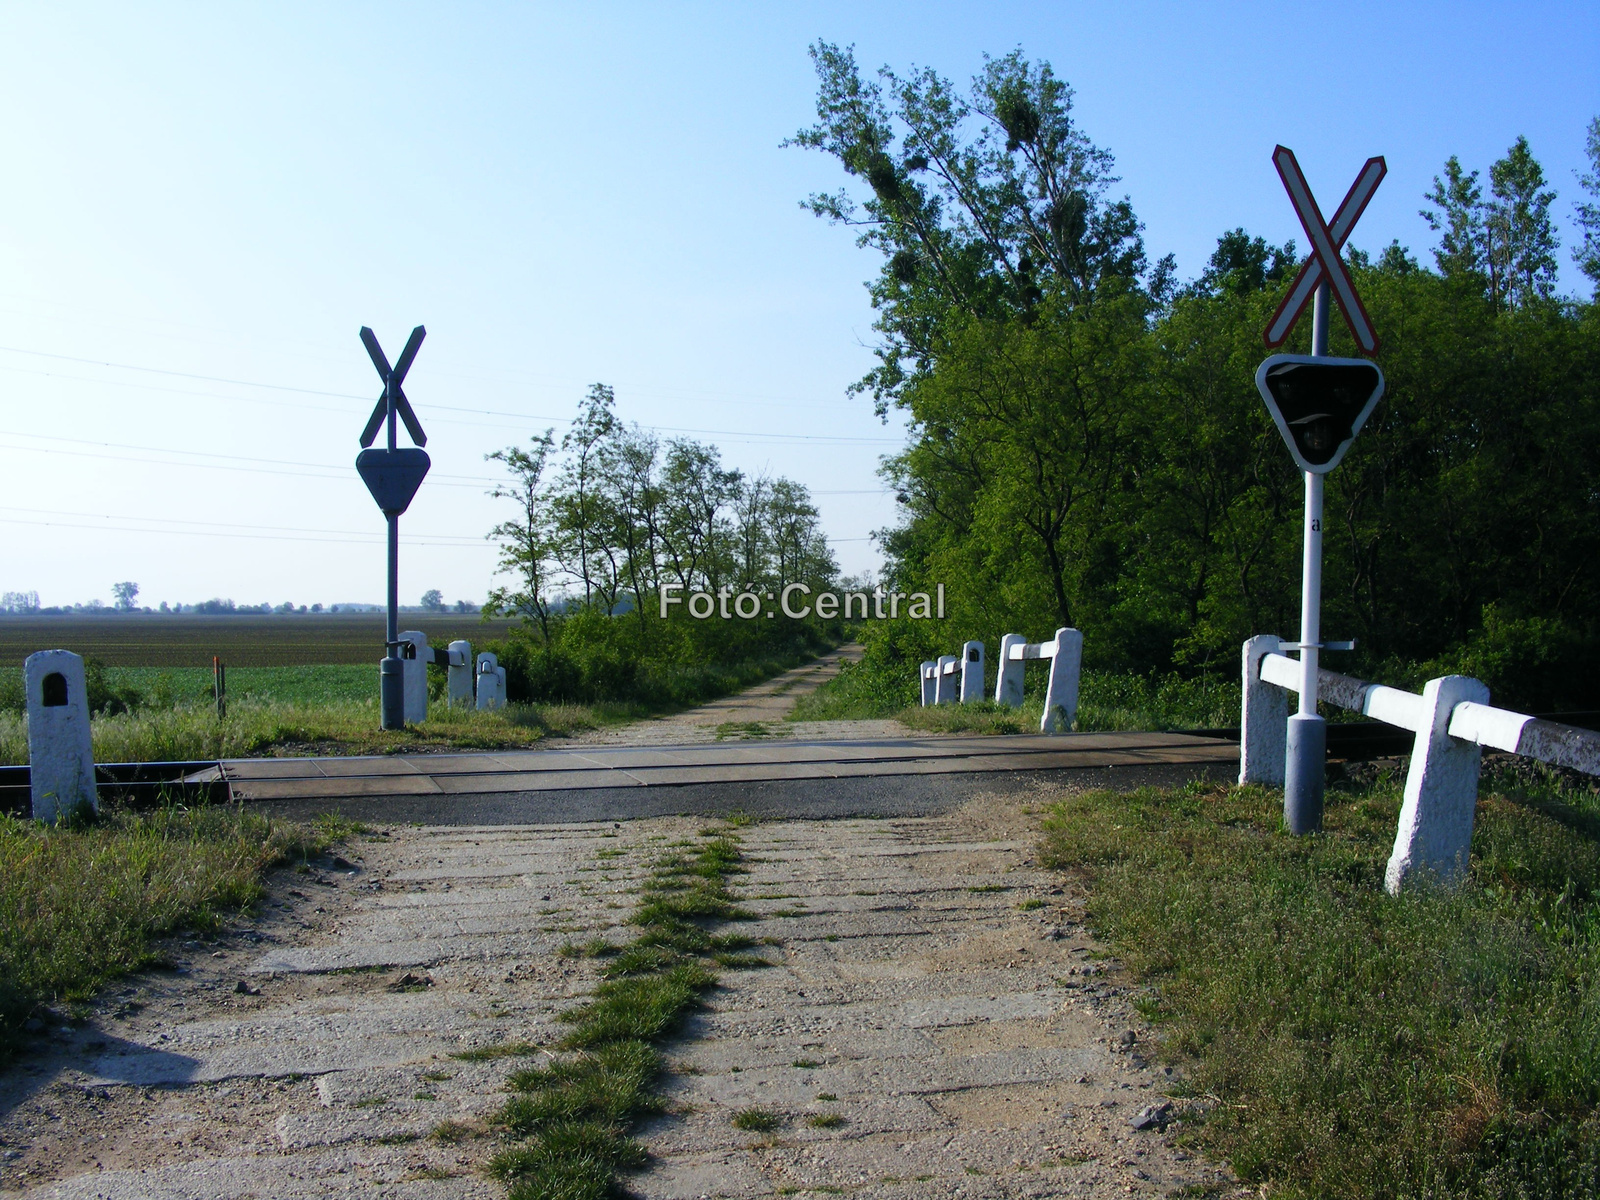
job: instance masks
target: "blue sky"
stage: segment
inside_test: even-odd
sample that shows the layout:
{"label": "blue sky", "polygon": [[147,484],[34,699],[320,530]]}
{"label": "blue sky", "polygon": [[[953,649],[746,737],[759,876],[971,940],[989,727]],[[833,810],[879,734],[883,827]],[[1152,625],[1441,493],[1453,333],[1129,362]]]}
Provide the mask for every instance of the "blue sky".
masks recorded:
{"label": "blue sky", "polygon": [[480,599],[491,584],[493,554],[482,535],[499,516],[483,454],[568,419],[589,382],[612,383],[625,419],[719,443],[730,465],[792,476],[812,488],[847,571],[876,565],[870,532],[896,519],[874,469],[901,434],[844,391],[871,363],[872,316],[862,284],[876,266],[849,235],[802,212],[798,199],[842,182],[831,160],[778,144],[813,117],[812,40],[854,44],[863,67],[927,65],[964,81],[992,54],[1019,46],[1073,83],[1080,126],[1113,154],[1154,256],[1173,251],[1186,278],[1199,271],[1221,231],[1240,225],[1275,242],[1300,234],[1269,160],[1274,143],[1290,145],[1330,210],[1368,154],[1385,154],[1390,173],[1351,240],[1370,249],[1397,238],[1424,257],[1433,240],[1416,210],[1449,153],[1482,170],[1524,134],[1560,195],[1564,291],[1581,291],[1567,254],[1585,124],[1600,111],[1600,8],[1592,4],[855,4],[313,5],[0,5],[0,531],[0,590],[37,590],[46,604],[109,598],[113,580],[138,580],[143,603],[227,595],[240,602],[380,600],[383,589],[382,520],[350,467],[378,382],[356,337],[370,323],[393,356],[414,323],[430,329],[407,388],[429,433],[434,472],[403,521],[402,595]]}

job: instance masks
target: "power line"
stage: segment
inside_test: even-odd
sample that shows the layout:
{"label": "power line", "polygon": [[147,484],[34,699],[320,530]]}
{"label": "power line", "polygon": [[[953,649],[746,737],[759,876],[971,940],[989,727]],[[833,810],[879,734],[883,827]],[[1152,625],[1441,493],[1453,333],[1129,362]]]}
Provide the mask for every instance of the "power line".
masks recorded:
{"label": "power line", "polygon": [[[351,535],[363,539],[382,535],[368,530],[347,530],[292,527],[157,517],[146,517],[127,514],[101,514],[51,509],[0,505],[0,512],[8,512],[89,519],[135,521],[151,524],[188,526],[202,526],[224,530],[250,530],[292,533]],[[421,534],[437,541],[449,541],[467,545],[482,545],[486,539],[461,535]]]}
{"label": "power line", "polygon": [[[0,351],[80,364],[163,376],[297,394],[370,402],[372,396],[221,377],[142,366],[0,345]],[[681,433],[749,438],[761,441],[796,441],[824,445],[869,444],[900,444],[900,439],[816,434],[793,434],[650,425],[641,427],[664,433]],[[498,416],[539,423],[571,424],[573,419],[463,406],[418,403],[419,408],[481,416]],[[67,377],[94,383],[127,383]],[[217,396],[226,399],[240,398]]]}

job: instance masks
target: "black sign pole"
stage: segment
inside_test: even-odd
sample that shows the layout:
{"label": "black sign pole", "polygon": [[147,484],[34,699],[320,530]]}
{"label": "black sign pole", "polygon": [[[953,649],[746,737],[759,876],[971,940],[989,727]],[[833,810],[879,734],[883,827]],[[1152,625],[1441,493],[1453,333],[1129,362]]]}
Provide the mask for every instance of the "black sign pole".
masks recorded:
{"label": "black sign pole", "polygon": [[[380,691],[381,727],[386,730],[398,730],[404,727],[404,690],[398,638],[398,512],[390,511],[387,515],[387,585],[386,654],[380,666]],[[386,408],[387,448],[392,455],[397,449],[397,416],[394,392],[394,376],[392,371],[385,377],[384,400]]]}

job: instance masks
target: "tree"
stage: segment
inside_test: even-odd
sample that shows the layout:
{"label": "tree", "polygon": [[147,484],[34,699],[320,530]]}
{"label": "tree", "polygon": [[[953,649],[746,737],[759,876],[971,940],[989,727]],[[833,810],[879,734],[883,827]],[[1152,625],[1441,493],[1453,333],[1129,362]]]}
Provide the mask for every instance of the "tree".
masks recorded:
{"label": "tree", "polygon": [[1439,268],[1446,277],[1475,279],[1495,309],[1519,308],[1552,295],[1556,276],[1555,254],[1559,244],[1549,212],[1555,191],[1546,191],[1543,169],[1531,154],[1526,137],[1519,137],[1504,157],[1490,165],[1490,200],[1485,203],[1477,171],[1466,173],[1455,155],[1447,160],[1444,179],[1437,177],[1426,199],[1437,207],[1420,211],[1430,227],[1443,235],[1434,255]]}
{"label": "tree", "polygon": [[[1140,229],[1128,199],[1106,200],[1113,176],[1111,155],[1091,142],[1071,120],[1072,90],[1047,64],[1032,65],[1018,51],[988,61],[964,100],[950,82],[928,69],[903,79],[884,66],[875,82],[862,80],[851,50],[820,41],[810,48],[819,79],[816,125],[799,131],[787,144],[823,150],[871,190],[859,203],[845,191],[814,194],[803,204],[820,217],[862,229],[857,244],[879,250],[885,262],[870,289],[883,341],[876,351],[881,362],[857,387],[871,392],[881,413],[911,379],[934,368],[941,334],[951,318],[1030,319],[1048,293],[1064,296],[1071,305],[1088,301],[1109,284],[1120,291],[1147,271]],[[1154,289],[1163,290],[1172,263],[1166,259],[1151,276]]]}
{"label": "tree", "polygon": [[1445,277],[1486,276],[1485,251],[1486,236],[1482,210],[1482,190],[1478,183],[1478,172],[1465,173],[1457,156],[1453,155],[1446,161],[1444,179],[1434,176],[1433,189],[1425,196],[1438,210],[1423,209],[1419,213],[1433,231],[1442,233],[1440,243],[1434,252],[1437,268]]}
{"label": "tree", "polygon": [[512,500],[517,506],[517,516],[495,526],[486,537],[499,540],[498,572],[513,577],[512,585],[490,590],[484,605],[485,612],[505,612],[522,616],[526,621],[537,621],[544,641],[549,644],[551,609],[549,585],[556,549],[542,480],[554,443],[553,430],[533,438],[527,450],[512,446],[484,456],[505,465],[512,481],[497,486],[488,493],[492,498]]}
{"label": "tree", "polygon": [[421,596],[420,603],[423,608],[431,612],[445,612],[446,608],[442,591],[435,589],[430,589]]}
{"label": "tree", "polygon": [[1573,257],[1580,269],[1596,285],[1596,299],[1600,301],[1600,116],[1595,116],[1587,127],[1586,150],[1589,172],[1577,175],[1580,186],[1591,197],[1591,201],[1575,201],[1576,218],[1583,235],[1581,244],[1574,248]]}
{"label": "tree", "polygon": [[0,612],[19,615],[34,613],[41,607],[37,591],[14,592],[0,594]]}
{"label": "tree", "polygon": [[112,592],[116,610],[126,612],[135,610],[135,601],[140,589],[137,583],[130,581],[125,581],[112,584]]}
{"label": "tree", "polygon": [[557,491],[556,524],[560,534],[558,548],[567,570],[583,582],[585,605],[592,603],[594,586],[593,536],[603,518],[597,484],[602,446],[616,426],[614,389],[597,382],[591,386],[580,407],[579,415],[562,439],[561,450],[567,460]]}
{"label": "tree", "polygon": [[1503,282],[1507,306],[1518,307],[1547,298],[1553,293],[1557,273],[1556,252],[1560,245],[1548,210],[1557,193],[1544,189],[1546,182],[1541,165],[1532,157],[1526,137],[1519,136],[1505,157],[1490,166],[1491,201],[1487,207],[1487,226],[1490,237],[1490,258],[1495,276]]}

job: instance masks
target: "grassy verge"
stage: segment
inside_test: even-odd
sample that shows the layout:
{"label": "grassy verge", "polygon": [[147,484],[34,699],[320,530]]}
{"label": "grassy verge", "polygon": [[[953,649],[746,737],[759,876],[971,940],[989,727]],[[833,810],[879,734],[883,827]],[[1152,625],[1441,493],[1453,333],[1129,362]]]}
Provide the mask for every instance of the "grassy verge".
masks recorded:
{"label": "grassy verge", "polygon": [[153,962],[152,939],[182,927],[214,927],[221,913],[249,906],[260,894],[262,873],[275,864],[322,849],[341,832],[331,823],[316,830],[272,821],[237,807],[167,808],[145,813],[110,813],[93,822],[52,827],[0,815],[0,1049],[13,1050],[24,1022],[47,1006],[85,1001],[110,978]]}
{"label": "grassy verge", "polygon": [[1325,834],[1296,840],[1281,833],[1281,793],[1207,785],[1178,790],[1073,795],[1055,804],[1045,825],[1044,862],[1092,879],[1090,915],[1095,928],[1154,990],[1144,1007],[1170,1054],[1192,1059],[1191,1087],[1217,1104],[1196,1135],[1201,1147],[1274,1195],[1332,1197],[1553,1197],[1597,1194],[1600,1175],[1600,799],[1530,774],[1488,779],[1479,805],[1470,882],[1457,891],[1390,898],[1381,887],[1401,796],[1398,780],[1330,791]]}
{"label": "grassy verge", "polygon": [[655,864],[631,924],[641,932],[623,947],[599,941],[566,948],[566,954],[608,958],[603,981],[590,999],[561,1016],[572,1028],[559,1045],[566,1055],[547,1066],[514,1072],[509,1083],[517,1094],[503,1109],[499,1120],[520,1143],[497,1155],[490,1170],[510,1185],[511,1200],[597,1200],[617,1193],[617,1175],[643,1166],[647,1152],[630,1134],[640,1118],[662,1111],[653,1087],[665,1069],[657,1046],[672,1035],[683,1015],[716,983],[715,967],[765,967],[748,938],[711,932],[718,924],[747,918],[727,885],[732,876],[744,873],[737,840],[730,832],[710,835],[695,849],[669,853]]}
{"label": "grassy verge", "polygon": [[[1026,701],[1020,709],[1003,708],[990,702],[922,708],[919,703],[914,667],[896,668],[894,676],[864,663],[846,666],[834,680],[798,700],[790,720],[803,721],[894,718],[916,729],[948,733],[966,732],[1004,734],[1038,731],[1043,712],[1044,670],[1032,668]],[[1080,700],[1076,728],[1081,731],[1156,730],[1237,726],[1239,720],[1240,690],[1238,682],[1085,670],[1080,680]],[[986,694],[993,694],[992,670]]]}
{"label": "grassy verge", "polygon": [[[536,745],[546,737],[563,735],[645,715],[636,705],[510,706],[494,713],[432,705],[427,723],[397,731],[381,731],[377,702],[341,702],[306,704],[250,700],[230,704],[224,720],[206,705],[142,710],[92,717],[90,733],[97,762],[184,761],[283,754],[376,754],[449,749],[504,749]],[[0,713],[0,763],[27,763],[26,718],[16,713]]]}

